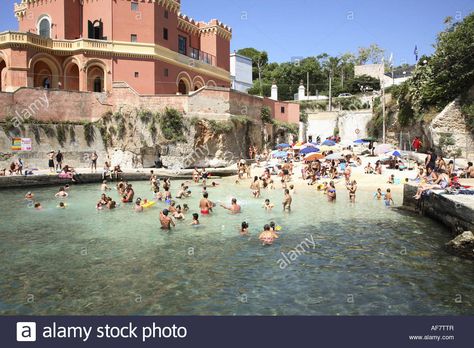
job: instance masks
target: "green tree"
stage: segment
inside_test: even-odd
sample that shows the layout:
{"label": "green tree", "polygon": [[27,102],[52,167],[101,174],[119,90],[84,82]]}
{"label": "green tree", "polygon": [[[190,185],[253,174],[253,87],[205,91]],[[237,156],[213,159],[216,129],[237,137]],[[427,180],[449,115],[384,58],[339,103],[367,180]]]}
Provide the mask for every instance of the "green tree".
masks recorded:
{"label": "green tree", "polygon": [[384,50],[378,45],[374,43],[375,44],[372,44],[368,47],[359,47],[358,51],[357,62],[359,64],[376,63],[380,63],[384,55]]}

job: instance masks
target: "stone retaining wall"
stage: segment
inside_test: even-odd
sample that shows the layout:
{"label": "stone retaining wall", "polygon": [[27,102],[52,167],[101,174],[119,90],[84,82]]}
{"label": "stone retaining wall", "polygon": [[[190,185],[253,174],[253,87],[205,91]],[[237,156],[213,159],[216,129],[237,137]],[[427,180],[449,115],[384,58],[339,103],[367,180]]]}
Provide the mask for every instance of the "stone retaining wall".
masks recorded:
{"label": "stone retaining wall", "polygon": [[452,232],[454,237],[465,231],[474,231],[474,197],[461,195],[449,195],[434,193],[424,197],[420,200],[416,200],[412,197],[417,193],[417,186],[410,184],[404,185],[403,202],[403,206],[409,208],[410,210],[417,211],[442,223]]}
{"label": "stone retaining wall", "polygon": [[[67,184],[73,185],[71,179],[60,179],[57,174],[52,175],[10,176],[0,177],[0,189],[4,189],[24,187],[55,186],[63,186]],[[128,181],[147,181],[150,177],[150,170],[154,170],[154,172],[157,176],[162,178],[169,177],[169,178],[185,180],[192,179],[192,170],[184,170],[177,173],[168,170],[154,169],[147,169],[142,172],[129,172],[123,173],[123,178]],[[85,173],[78,176],[77,184],[100,183],[102,182],[102,175],[99,173],[95,174],[89,173]],[[217,168],[213,169],[209,168],[208,171],[212,173],[211,180],[232,175],[236,175],[236,170],[224,168],[220,169]]]}

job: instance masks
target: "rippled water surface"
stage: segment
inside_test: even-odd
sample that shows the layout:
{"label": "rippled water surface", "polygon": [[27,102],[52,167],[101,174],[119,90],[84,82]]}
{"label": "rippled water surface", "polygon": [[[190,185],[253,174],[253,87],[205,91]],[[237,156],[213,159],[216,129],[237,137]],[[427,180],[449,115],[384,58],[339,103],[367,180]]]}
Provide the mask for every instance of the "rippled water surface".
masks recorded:
{"label": "rippled water surface", "polygon": [[[265,193],[277,206],[270,214],[262,209],[263,200],[251,199],[247,182],[236,187],[226,178],[218,188],[209,189],[211,200],[227,202],[235,195],[242,204],[243,214],[234,216],[219,207],[212,217],[201,217],[202,227],[189,227],[190,216],[169,234],[159,230],[158,214],[163,202],[141,214],[134,213],[131,206],[122,206],[114,211],[96,211],[95,204],[101,194],[97,185],[75,186],[71,190],[65,210],[56,209],[55,188],[40,188],[33,192],[46,209],[39,211],[29,208],[22,198],[26,190],[0,191],[0,254],[2,265],[0,272],[0,314],[12,314],[211,315],[352,315],[373,314],[386,315],[409,314],[434,315],[474,314],[474,263],[451,256],[443,250],[443,244],[449,240],[449,234],[438,224],[418,216],[402,214],[393,209],[387,209],[368,192],[359,192],[356,205],[349,204],[346,192],[340,194],[336,204],[328,204],[322,195],[313,189],[295,193],[292,214],[281,213],[281,189]],[[282,226],[282,236],[272,247],[262,247],[256,238],[263,225],[273,220]],[[192,212],[196,211],[200,188],[192,187],[194,197],[178,202],[189,204]],[[138,196],[150,198],[148,183],[134,183]],[[251,237],[240,237],[238,227],[244,219],[250,223]],[[173,183],[174,193],[179,185],[177,181]],[[112,196],[118,200],[117,192],[112,192]]]}

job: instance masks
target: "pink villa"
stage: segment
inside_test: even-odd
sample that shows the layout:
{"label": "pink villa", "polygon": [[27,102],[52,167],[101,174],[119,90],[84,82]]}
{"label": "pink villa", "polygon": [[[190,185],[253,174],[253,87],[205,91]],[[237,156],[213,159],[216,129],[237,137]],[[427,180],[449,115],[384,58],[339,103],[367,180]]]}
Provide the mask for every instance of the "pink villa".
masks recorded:
{"label": "pink villa", "polygon": [[140,94],[186,94],[205,86],[230,87],[229,68],[230,44],[232,29],[215,19],[207,23],[196,21],[180,12],[180,0],[22,0],[14,6],[14,12],[19,22],[19,31],[2,33],[0,37],[0,63],[2,91],[12,91],[20,87],[38,87],[61,88],[68,90],[99,92],[110,91],[113,81],[124,81]]}
{"label": "pink villa", "polygon": [[[53,91],[68,93],[70,101],[74,99],[71,93],[86,92],[104,93],[109,96],[116,96],[114,106],[120,99],[116,86],[125,85],[139,96],[153,96],[157,98],[164,95],[199,97],[203,89],[227,90],[229,100],[240,100],[239,92],[231,90],[230,61],[230,41],[232,37],[232,29],[216,19],[206,22],[197,21],[181,13],[181,0],[19,0],[14,6],[14,12],[19,24],[19,30],[0,33],[0,93],[1,100],[10,100],[4,103],[4,109],[18,107],[19,95],[26,96],[22,89],[47,89]],[[276,120],[298,123],[299,105],[281,102],[265,98],[252,97],[242,99],[250,103],[269,106]]]}

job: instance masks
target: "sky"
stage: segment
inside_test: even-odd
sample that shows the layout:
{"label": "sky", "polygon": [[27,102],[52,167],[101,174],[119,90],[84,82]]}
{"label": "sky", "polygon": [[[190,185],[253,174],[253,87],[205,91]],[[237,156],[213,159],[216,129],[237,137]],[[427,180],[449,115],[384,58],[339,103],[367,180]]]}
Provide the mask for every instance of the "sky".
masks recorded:
{"label": "sky", "polygon": [[[283,62],[324,53],[338,55],[349,51],[355,53],[359,47],[366,47],[375,42],[386,50],[387,58],[392,52],[395,65],[415,63],[414,48],[417,44],[419,56],[433,53],[436,36],[444,27],[443,21],[448,15],[460,20],[474,10],[474,0],[397,0],[393,1],[375,0],[199,0],[181,0],[181,11],[194,19],[206,21],[216,18],[233,28],[232,51],[247,47],[251,47],[268,51],[270,62]],[[13,4],[16,0],[0,0],[0,31],[17,30],[17,22],[13,14]]]}

